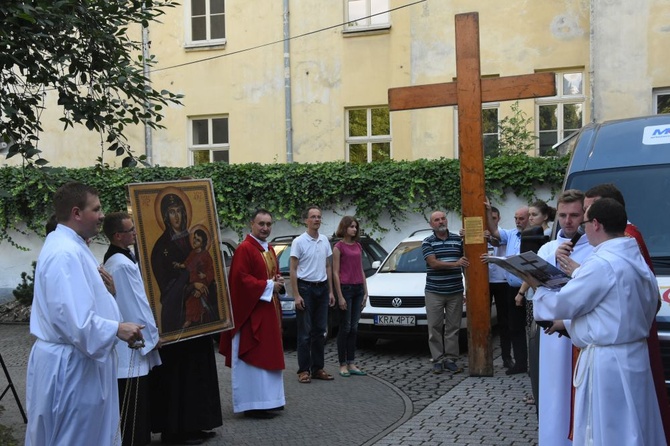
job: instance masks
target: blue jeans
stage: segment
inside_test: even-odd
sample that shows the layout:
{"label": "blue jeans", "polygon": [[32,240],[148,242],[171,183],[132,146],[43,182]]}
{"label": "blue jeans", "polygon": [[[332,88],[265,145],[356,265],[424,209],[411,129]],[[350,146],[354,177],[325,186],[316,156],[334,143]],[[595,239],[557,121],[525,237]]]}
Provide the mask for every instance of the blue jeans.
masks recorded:
{"label": "blue jeans", "polygon": [[329,301],[329,290],[327,282],[319,284],[308,283],[298,280],[299,293],[305,304],[305,310],[296,310],[297,336],[298,373],[306,371],[315,372],[324,368],[324,350],[327,325]]}
{"label": "blue jeans", "polygon": [[340,322],[337,340],[338,356],[339,362],[341,366],[354,363],[357,333],[359,320],[361,315],[362,305],[364,294],[364,288],[361,283],[356,285],[341,285],[342,294],[346,302],[347,306],[347,310],[340,310]]}

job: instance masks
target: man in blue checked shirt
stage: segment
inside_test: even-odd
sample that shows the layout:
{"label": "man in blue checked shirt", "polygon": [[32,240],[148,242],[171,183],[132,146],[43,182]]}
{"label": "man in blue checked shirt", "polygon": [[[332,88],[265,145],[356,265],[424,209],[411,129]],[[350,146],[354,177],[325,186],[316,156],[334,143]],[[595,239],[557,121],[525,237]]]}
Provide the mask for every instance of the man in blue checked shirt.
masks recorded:
{"label": "man in blue checked shirt", "polygon": [[448,224],[446,214],[441,211],[436,211],[431,214],[430,225],[433,230],[433,234],[425,239],[422,244],[423,255],[427,265],[427,272],[425,292],[425,297],[428,331],[428,342],[433,364],[432,373],[441,374],[445,369],[453,373],[460,373],[463,369],[455,363],[459,355],[458,335],[462,312],[463,293],[462,268],[469,267],[469,260],[464,256],[462,236],[448,232]]}

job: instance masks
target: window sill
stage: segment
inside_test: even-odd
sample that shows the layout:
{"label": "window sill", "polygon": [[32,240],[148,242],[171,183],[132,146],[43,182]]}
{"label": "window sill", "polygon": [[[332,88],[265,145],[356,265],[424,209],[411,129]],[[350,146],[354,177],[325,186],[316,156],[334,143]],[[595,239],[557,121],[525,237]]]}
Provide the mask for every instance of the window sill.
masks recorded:
{"label": "window sill", "polygon": [[201,42],[188,42],[184,44],[184,49],[189,52],[194,51],[204,51],[225,49],[227,42],[224,38],[224,40],[211,41]]}
{"label": "window sill", "polygon": [[345,27],[342,32],[343,37],[353,37],[375,35],[386,34],[390,33],[391,28],[391,24],[387,24],[383,25],[361,27]]}

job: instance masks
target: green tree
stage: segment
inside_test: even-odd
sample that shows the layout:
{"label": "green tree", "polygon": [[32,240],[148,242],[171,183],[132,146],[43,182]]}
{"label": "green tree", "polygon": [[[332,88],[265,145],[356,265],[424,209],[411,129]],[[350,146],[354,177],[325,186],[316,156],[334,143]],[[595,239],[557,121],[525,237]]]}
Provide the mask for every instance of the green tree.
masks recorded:
{"label": "green tree", "polygon": [[145,157],[135,157],[124,135],[125,126],[143,123],[153,128],[161,128],[162,106],[171,103],[179,103],[180,95],[154,90],[143,73],[143,64],[154,65],[153,57],[143,60],[141,42],[132,39],[131,34],[155,21],[164,13],[163,9],[176,6],[174,0],[3,0],[0,4],[0,47],[0,136],[9,146],[7,157],[20,155],[30,164],[43,165],[49,162],[40,156],[39,141],[42,129],[40,121],[47,92],[55,92],[63,112],[61,120],[65,129],[79,123],[101,134],[101,145],[119,156],[125,156],[122,162],[124,166],[131,166]]}
{"label": "green tree", "polygon": [[499,124],[498,155],[525,155],[535,150],[535,142],[537,138],[534,134],[531,126],[533,119],[520,109],[518,101],[511,105],[512,114],[502,119]]}

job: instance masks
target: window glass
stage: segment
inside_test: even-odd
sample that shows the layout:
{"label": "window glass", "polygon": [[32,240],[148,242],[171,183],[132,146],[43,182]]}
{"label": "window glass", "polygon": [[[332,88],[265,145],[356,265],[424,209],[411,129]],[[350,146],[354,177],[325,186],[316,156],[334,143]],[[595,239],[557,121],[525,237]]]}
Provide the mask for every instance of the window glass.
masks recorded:
{"label": "window glass", "polygon": [[227,150],[217,150],[212,152],[213,156],[213,162],[220,162],[229,163],[229,151]]}
{"label": "window glass", "polygon": [[193,145],[205,145],[209,143],[208,128],[208,119],[198,119],[192,121]]}
{"label": "window glass", "polygon": [[211,17],[211,39],[220,39],[225,38],[225,15],[215,15]]}
{"label": "window glass", "polygon": [[558,121],[557,120],[557,105],[547,105],[539,107],[539,127],[540,131],[549,130],[556,130]]}
{"label": "window glass", "polygon": [[583,90],[582,73],[564,73],[563,76],[562,90],[562,94],[566,96],[575,95],[583,95]]}
{"label": "window glass", "polygon": [[390,124],[389,120],[390,118],[388,106],[383,108],[375,108],[371,109],[372,121],[372,135],[386,135],[390,134]]}
{"label": "window glass", "polygon": [[657,97],[657,102],[656,113],[659,114],[665,114],[670,113],[670,93],[666,94],[659,94]]}
{"label": "window glass", "polygon": [[203,17],[193,17],[191,21],[192,33],[192,40],[197,41],[206,40],[207,36],[206,35],[206,17],[202,16]]}
{"label": "window glass", "polygon": [[371,14],[384,13],[382,14],[376,15],[370,18],[371,24],[376,25],[381,24],[385,24],[390,22],[389,17],[389,13],[384,11],[388,11],[388,0],[371,0]]}
{"label": "window glass", "polygon": [[583,104],[564,104],[564,130],[566,134],[565,136],[581,128],[582,126],[582,114]]}
{"label": "window glass", "polygon": [[209,151],[207,150],[198,150],[196,151],[192,151],[193,155],[193,164],[196,165],[202,164],[211,162],[210,161],[209,156]]}
{"label": "window glass", "polygon": [[213,134],[213,144],[224,144],[229,142],[228,137],[228,118],[212,118]]}
{"label": "window glass", "polygon": [[349,162],[354,163],[367,163],[367,144],[349,144]]}
{"label": "window glass", "polygon": [[366,0],[348,0],[349,26],[361,26],[366,23],[357,23],[357,21],[367,16],[367,12],[366,5],[367,4]]}
{"label": "window glass", "polygon": [[211,14],[223,14],[225,10],[224,5],[224,0],[210,0],[210,10]]}
{"label": "window glass", "polygon": [[206,14],[206,1],[204,0],[191,0],[191,14],[193,17],[198,16],[202,16]]}
{"label": "window glass", "polygon": [[367,136],[367,115],[365,109],[359,109],[357,110],[349,110],[349,136]]}
{"label": "window glass", "polygon": [[390,159],[390,143],[387,142],[383,143],[372,143],[372,161],[384,161]]}

